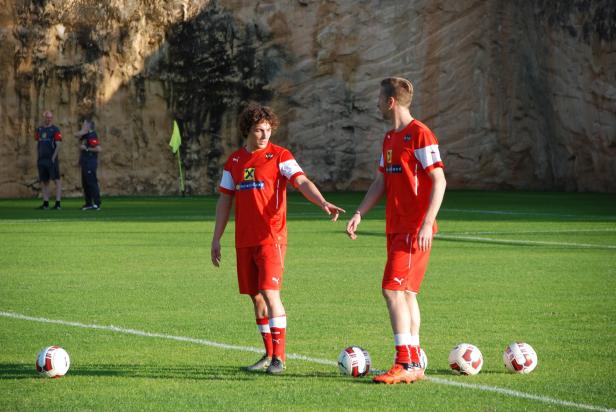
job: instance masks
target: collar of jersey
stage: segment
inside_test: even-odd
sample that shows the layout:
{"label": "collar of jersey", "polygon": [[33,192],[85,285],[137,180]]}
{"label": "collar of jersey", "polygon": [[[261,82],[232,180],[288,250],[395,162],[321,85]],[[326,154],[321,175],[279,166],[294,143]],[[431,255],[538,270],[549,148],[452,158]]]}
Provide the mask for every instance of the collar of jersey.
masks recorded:
{"label": "collar of jersey", "polygon": [[389,133],[392,137],[394,136],[398,137],[399,136],[403,136],[407,134],[410,134],[410,130],[409,130],[411,126],[415,121],[416,120],[414,117],[413,119],[409,124],[399,131],[394,130],[396,129],[391,129],[389,132]]}
{"label": "collar of jersey", "polygon": [[270,141],[266,147],[262,149],[259,149],[253,152],[248,151],[247,147],[245,146],[242,147],[246,153],[252,156],[252,155],[256,155],[268,149],[270,149],[272,144],[271,141]]}

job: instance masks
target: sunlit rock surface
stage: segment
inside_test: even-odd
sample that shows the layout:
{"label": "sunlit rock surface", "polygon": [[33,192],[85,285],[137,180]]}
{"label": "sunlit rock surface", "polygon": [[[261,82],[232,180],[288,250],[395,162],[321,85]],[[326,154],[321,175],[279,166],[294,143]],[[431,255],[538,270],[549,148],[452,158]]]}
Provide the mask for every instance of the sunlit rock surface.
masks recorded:
{"label": "sunlit rock surface", "polygon": [[252,99],[274,106],[283,123],[273,140],[290,148],[309,176],[325,189],[365,190],[375,173],[382,136],[388,125],[379,118],[376,107],[379,80],[390,75],[403,75],[416,85],[412,113],[434,130],[440,141],[450,188],[597,191],[616,191],[616,2],[606,1],[534,1],[521,8],[515,2],[483,1],[188,1],[0,0],[0,197],[31,196],[38,193],[34,132],[44,109],[52,110],[65,138],[60,159],[66,194],[80,193],[77,143],[73,137],[83,116],[94,116],[104,149],[99,171],[103,194],[177,194],[177,162],[167,146],[174,118],[179,122],[184,140],[181,152],[186,172],[188,194],[203,194],[215,191],[225,157],[242,143],[234,122],[244,103]]}

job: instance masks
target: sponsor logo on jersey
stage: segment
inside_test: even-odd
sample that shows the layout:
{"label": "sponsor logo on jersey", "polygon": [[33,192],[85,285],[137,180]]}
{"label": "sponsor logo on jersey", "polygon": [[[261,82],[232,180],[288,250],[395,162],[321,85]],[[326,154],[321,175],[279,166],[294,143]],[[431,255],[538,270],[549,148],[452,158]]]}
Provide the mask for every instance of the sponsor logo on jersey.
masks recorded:
{"label": "sponsor logo on jersey", "polygon": [[261,189],[265,186],[263,181],[257,181],[251,180],[253,181],[246,181],[239,183],[241,184],[236,185],[236,190],[246,190],[257,189]]}
{"label": "sponsor logo on jersey", "polygon": [[387,166],[385,169],[386,173],[402,173],[402,166],[400,165],[390,165],[392,166]]}
{"label": "sponsor logo on jersey", "polygon": [[403,281],[404,281],[405,278],[401,278],[395,277],[392,279],[399,284],[401,286]]}
{"label": "sponsor logo on jersey", "polygon": [[244,180],[248,181],[249,180],[255,180],[255,168],[247,168],[245,169],[244,170]]}
{"label": "sponsor logo on jersey", "polygon": [[386,160],[389,165],[392,161],[392,157],[393,151],[391,150],[387,150],[386,155]]}
{"label": "sponsor logo on jersey", "polygon": [[272,152],[267,152],[269,153],[266,153],[265,157],[267,157],[265,158],[269,160],[271,159],[275,156],[274,155]]}
{"label": "sponsor logo on jersey", "polygon": [[239,163],[239,157],[234,157],[233,156],[232,161],[237,163],[238,161]]}

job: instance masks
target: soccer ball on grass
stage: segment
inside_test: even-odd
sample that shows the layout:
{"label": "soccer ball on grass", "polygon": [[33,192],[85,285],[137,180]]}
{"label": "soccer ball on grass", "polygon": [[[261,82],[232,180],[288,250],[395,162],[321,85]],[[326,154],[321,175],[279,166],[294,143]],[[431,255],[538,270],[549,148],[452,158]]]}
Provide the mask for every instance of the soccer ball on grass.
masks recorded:
{"label": "soccer ball on grass", "polygon": [[350,346],[343,350],[338,357],[338,366],[341,373],[347,375],[355,377],[361,377],[366,375],[370,372],[371,360],[369,353],[363,348],[356,346]]}
{"label": "soccer ball on grass", "polygon": [[70,358],[67,352],[59,346],[51,346],[43,349],[38,353],[36,361],[36,370],[43,376],[54,378],[60,378],[66,374],[70,366]]}
{"label": "soccer ball on grass", "polygon": [[450,353],[448,359],[449,364],[452,370],[455,374],[468,375],[475,375],[479,373],[483,365],[483,357],[481,351],[474,345],[465,343],[461,343],[454,347]]}
{"label": "soccer ball on grass", "polygon": [[536,367],[538,363],[538,359],[535,351],[529,344],[522,342],[513,342],[507,347],[503,353],[503,359],[505,366],[510,372],[523,374],[527,374],[533,371]]}

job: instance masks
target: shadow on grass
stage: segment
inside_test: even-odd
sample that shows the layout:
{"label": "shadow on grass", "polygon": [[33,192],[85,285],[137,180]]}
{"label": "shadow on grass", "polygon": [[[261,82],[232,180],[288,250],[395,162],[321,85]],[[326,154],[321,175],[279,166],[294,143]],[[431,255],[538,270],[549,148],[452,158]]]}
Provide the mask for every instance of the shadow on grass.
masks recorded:
{"label": "shadow on grass", "polygon": [[[194,366],[169,366],[124,364],[102,365],[72,365],[66,376],[89,377],[109,377],[171,379],[238,381],[265,378],[301,379],[312,378],[342,378],[337,372],[309,371],[303,371],[299,368],[291,371],[287,370],[283,375],[273,377],[262,373],[249,372],[238,366],[228,366],[214,365],[204,366],[200,365]],[[36,372],[34,365],[7,363],[0,363],[0,380],[31,379],[41,376]]]}

